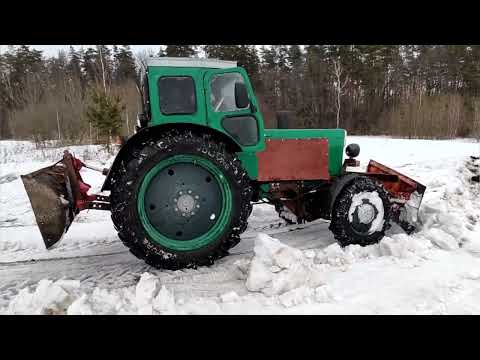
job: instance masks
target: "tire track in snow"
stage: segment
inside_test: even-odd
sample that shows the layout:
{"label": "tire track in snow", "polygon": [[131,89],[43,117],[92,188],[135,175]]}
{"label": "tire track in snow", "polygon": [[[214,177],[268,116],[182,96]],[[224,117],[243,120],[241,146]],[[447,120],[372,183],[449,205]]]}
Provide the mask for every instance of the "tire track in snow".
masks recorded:
{"label": "tire track in snow", "polygon": [[[241,259],[247,259],[253,255],[253,249],[256,232],[242,238],[241,242],[232,250],[231,254],[212,266],[178,271],[167,271],[154,269],[132,255],[128,250],[107,254],[93,254],[68,258],[43,259],[36,261],[26,261],[0,264],[0,288],[0,297],[9,298],[12,293],[6,289],[17,289],[34,284],[42,279],[58,280],[62,278],[73,279],[81,279],[82,285],[86,291],[92,291],[96,286],[111,289],[135,285],[143,272],[151,272],[160,278],[161,283],[169,287],[181,296],[216,296],[232,290],[245,294],[244,280],[239,273],[235,262]],[[295,229],[295,225],[288,226],[284,231],[273,231],[275,236],[289,245],[304,250],[314,248],[322,248],[335,242],[328,230],[328,225],[322,222],[313,222]],[[24,282],[28,278],[28,285]]]}

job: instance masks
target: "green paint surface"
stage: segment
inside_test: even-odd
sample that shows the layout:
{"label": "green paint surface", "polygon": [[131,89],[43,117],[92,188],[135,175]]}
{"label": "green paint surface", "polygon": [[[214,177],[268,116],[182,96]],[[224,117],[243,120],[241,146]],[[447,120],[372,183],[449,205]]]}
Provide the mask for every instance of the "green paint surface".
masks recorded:
{"label": "green paint surface", "polygon": [[[233,204],[231,189],[228,181],[221,170],[208,160],[202,157],[191,155],[177,155],[161,161],[150,170],[145,176],[140,187],[137,197],[137,209],[140,220],[145,231],[151,240],[164,247],[172,250],[183,251],[192,251],[206,246],[218,239],[224,231],[231,219]],[[161,170],[170,165],[179,163],[192,163],[196,165],[201,166],[212,174],[221,189],[222,197],[222,210],[214,226],[206,233],[196,238],[189,240],[180,240],[172,239],[160,233],[149,221],[145,207],[145,195],[151,181]]]}

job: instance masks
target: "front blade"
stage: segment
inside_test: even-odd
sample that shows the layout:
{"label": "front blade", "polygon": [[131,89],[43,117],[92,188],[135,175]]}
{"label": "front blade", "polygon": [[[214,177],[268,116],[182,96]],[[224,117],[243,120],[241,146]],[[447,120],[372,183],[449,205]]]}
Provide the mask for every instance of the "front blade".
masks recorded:
{"label": "front blade", "polygon": [[426,190],[426,186],[411,178],[401,173],[375,161],[371,160],[368,165],[367,169],[367,173],[393,175],[397,177],[397,181],[383,181],[383,186],[390,194],[394,200],[392,208],[393,220],[397,223],[409,234],[415,231],[418,226],[421,222],[418,216],[419,210],[424,194]]}
{"label": "front blade", "polygon": [[32,207],[38,226],[46,247],[48,249],[61,240],[63,236],[67,231],[75,216],[74,207],[74,203],[68,178],[65,173],[66,169],[63,163],[60,162],[52,166],[47,167],[21,177]]}

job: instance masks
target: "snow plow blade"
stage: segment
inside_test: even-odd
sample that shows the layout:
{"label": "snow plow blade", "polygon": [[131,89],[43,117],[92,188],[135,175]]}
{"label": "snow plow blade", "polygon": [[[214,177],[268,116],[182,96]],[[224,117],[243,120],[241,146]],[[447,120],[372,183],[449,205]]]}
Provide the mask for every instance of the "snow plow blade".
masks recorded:
{"label": "snow plow blade", "polygon": [[371,175],[379,175],[378,179],[383,183],[384,187],[390,194],[393,200],[392,209],[393,220],[409,234],[413,232],[420,223],[418,216],[419,209],[426,189],[426,186],[397,171],[375,161],[371,160],[368,165],[367,169],[367,173]]}
{"label": "snow plow blade", "polygon": [[74,209],[74,201],[66,166],[63,159],[55,164],[26,175],[22,175],[21,178],[28,196],[41,234],[46,247],[48,249],[61,240],[63,236],[67,231],[76,215]]}

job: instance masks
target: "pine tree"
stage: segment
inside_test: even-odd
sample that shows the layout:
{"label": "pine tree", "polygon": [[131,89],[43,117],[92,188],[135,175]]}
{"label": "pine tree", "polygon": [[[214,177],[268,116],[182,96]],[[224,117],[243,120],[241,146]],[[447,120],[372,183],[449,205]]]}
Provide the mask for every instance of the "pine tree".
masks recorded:
{"label": "pine tree", "polygon": [[66,91],[65,86],[66,84],[64,80],[68,62],[66,53],[64,51],[60,51],[57,57],[52,57],[46,61],[46,66],[47,74],[51,92],[56,94],[57,99],[65,96]]}
{"label": "pine tree", "polygon": [[288,51],[288,47],[285,45],[273,45],[271,50],[275,51],[276,55],[276,64],[279,70],[279,71],[283,72],[288,71],[290,70],[288,58],[289,56]]}
{"label": "pine tree", "polygon": [[167,45],[166,50],[165,48],[165,53],[167,57],[194,57],[197,53],[196,46],[192,45]]}
{"label": "pine tree", "polygon": [[277,59],[276,52],[270,47],[268,47],[262,46],[260,52],[262,60],[261,62],[262,66],[266,71],[275,69],[277,64]]}
{"label": "pine tree", "polygon": [[304,57],[301,49],[299,45],[291,45],[288,50],[287,58],[289,67],[298,71],[301,69],[304,63]]}
{"label": "pine tree", "polygon": [[238,66],[243,67],[254,85],[258,82],[259,70],[259,64],[260,62],[255,47],[250,45],[206,45],[203,49],[208,58],[214,58],[223,60],[236,61]]}
{"label": "pine tree", "polygon": [[[22,108],[29,103],[38,102],[44,93],[45,89],[45,68],[43,67],[42,52],[34,49],[30,49],[27,45],[22,45],[17,48],[10,47],[8,52],[4,56],[4,61],[9,74],[8,79],[11,104],[12,109],[17,108]],[[39,92],[31,92],[33,85]]]}
{"label": "pine tree", "polygon": [[121,113],[124,108],[119,97],[106,94],[102,88],[96,87],[91,94],[91,103],[88,107],[86,112],[87,118],[92,125],[97,129],[100,136],[104,137],[105,143],[108,149],[110,149],[111,139],[112,136],[119,135],[122,125]]}
{"label": "pine tree", "polygon": [[468,96],[480,96],[480,45],[468,45],[464,47],[463,63],[460,66],[462,77],[462,82],[465,88],[464,93]]}
{"label": "pine tree", "polygon": [[237,53],[237,59],[238,65],[244,68],[248,74],[251,80],[255,87],[258,87],[259,83],[259,79],[260,61],[255,46],[249,45],[239,45]]}
{"label": "pine tree", "polygon": [[97,64],[98,54],[96,50],[92,48],[88,48],[83,54],[82,64],[83,66],[83,72],[88,83],[96,83],[99,74],[97,68]]}
{"label": "pine tree", "polygon": [[71,78],[81,79],[82,77],[82,69],[81,56],[79,52],[75,51],[75,50],[71,45],[70,47],[68,57],[68,63],[66,68],[67,72]]}
{"label": "pine tree", "polygon": [[7,115],[7,109],[9,105],[8,93],[6,87],[7,87],[6,80],[6,76],[3,74],[6,74],[6,63],[4,57],[0,53],[0,139],[8,138],[11,136],[10,131]]}
{"label": "pine tree", "polygon": [[129,45],[122,45],[122,48],[114,47],[114,61],[115,65],[114,76],[115,81],[119,84],[124,82],[127,80],[134,80],[136,77],[136,67],[134,57]]}

